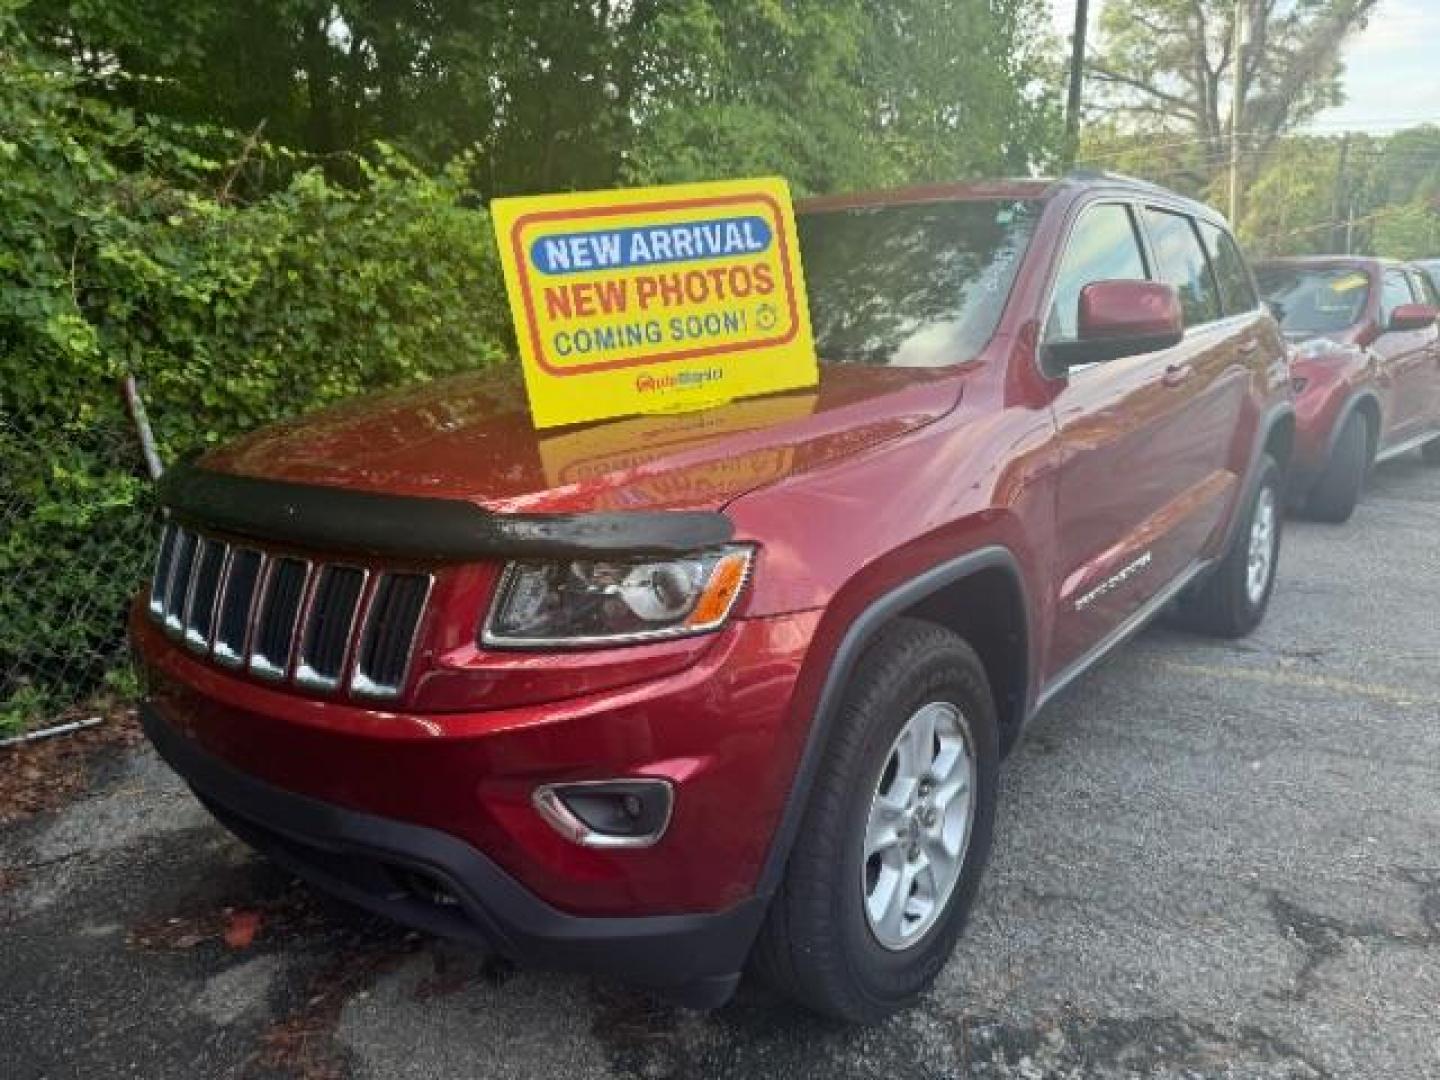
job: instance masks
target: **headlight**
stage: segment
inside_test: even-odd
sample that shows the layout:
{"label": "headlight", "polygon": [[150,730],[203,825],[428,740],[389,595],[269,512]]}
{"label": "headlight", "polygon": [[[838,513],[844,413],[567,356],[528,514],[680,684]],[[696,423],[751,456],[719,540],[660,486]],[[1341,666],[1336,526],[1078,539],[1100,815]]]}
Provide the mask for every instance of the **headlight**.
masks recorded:
{"label": "headlight", "polygon": [[747,578],[752,554],[751,548],[734,546],[679,557],[597,561],[547,562],[513,562],[506,568],[482,632],[482,644],[495,646],[530,647],[618,644],[699,633],[718,628],[726,620]]}

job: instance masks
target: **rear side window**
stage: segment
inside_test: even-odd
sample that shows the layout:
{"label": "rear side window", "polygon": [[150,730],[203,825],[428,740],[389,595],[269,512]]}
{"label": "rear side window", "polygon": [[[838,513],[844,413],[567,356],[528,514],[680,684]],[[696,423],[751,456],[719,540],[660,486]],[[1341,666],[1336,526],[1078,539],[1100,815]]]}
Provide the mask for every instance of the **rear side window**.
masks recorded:
{"label": "rear side window", "polygon": [[1438,292],[1434,283],[1424,270],[1416,270],[1411,272],[1412,282],[1412,288],[1416,296],[1420,298],[1420,302],[1440,307],[1440,292]]}
{"label": "rear side window", "polygon": [[1200,221],[1199,228],[1218,286],[1224,313],[1228,316],[1254,310],[1259,304],[1248,268],[1233,238],[1229,233],[1212,223]]}
{"label": "rear side window", "polygon": [[1431,302],[1440,304],[1440,261],[1428,261],[1419,264],[1421,276],[1425,279],[1427,286],[1427,293],[1431,298]]}
{"label": "rear side window", "polygon": [[1148,275],[1131,212],[1126,206],[1118,204],[1102,204],[1086,208],[1073,230],[1059,267],[1052,304],[1047,320],[1045,341],[1072,340],[1077,336],[1079,297],[1083,288],[1092,282],[1106,280],[1146,280]]}
{"label": "rear side window", "polygon": [[1388,326],[1393,313],[1397,307],[1415,302],[1407,277],[1400,270],[1387,270],[1384,275],[1381,302],[1381,328]]}
{"label": "rear side window", "polygon": [[1185,215],[1147,207],[1144,214],[1153,249],[1159,279],[1176,287],[1179,292],[1186,327],[1194,326],[1218,319],[1220,312],[1219,294],[1191,219]]}

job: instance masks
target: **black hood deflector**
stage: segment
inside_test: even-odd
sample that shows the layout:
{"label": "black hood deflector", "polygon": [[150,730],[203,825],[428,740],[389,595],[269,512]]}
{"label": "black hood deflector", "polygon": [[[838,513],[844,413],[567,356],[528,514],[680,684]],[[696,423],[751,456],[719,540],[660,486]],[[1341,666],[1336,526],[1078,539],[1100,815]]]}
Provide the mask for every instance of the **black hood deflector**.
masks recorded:
{"label": "black hood deflector", "polygon": [[552,559],[679,554],[722,545],[733,537],[733,524],[721,513],[706,511],[663,511],[528,515],[496,513],[459,499],[403,496],[210,471],[188,462],[167,470],[158,487],[160,501],[175,519],[194,527],[312,549],[441,562],[459,562],[483,559]]}

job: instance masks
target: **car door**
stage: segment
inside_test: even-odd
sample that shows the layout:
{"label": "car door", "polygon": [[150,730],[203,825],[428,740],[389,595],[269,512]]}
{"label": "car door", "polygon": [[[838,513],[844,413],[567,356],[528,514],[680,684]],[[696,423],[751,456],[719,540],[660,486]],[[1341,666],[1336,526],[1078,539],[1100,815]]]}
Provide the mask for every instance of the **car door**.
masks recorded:
{"label": "car door", "polygon": [[1161,357],[1173,414],[1156,449],[1164,464],[1164,501],[1150,533],[1156,537],[1155,558],[1167,581],[1189,569],[1210,545],[1232,503],[1238,496],[1242,474],[1250,462],[1237,435],[1245,421],[1246,404],[1252,382],[1266,378],[1267,357],[1281,355],[1281,346],[1260,310],[1254,283],[1232,239],[1214,223],[1170,207],[1147,204],[1140,213],[1157,278],[1178,288],[1186,332],[1181,344]]}
{"label": "car door", "polygon": [[[1208,362],[1189,341],[1175,348],[1074,368],[1061,377],[1052,404],[1060,454],[1056,492],[1058,581],[1049,673],[1058,674],[1102,643],[1187,564],[1197,543],[1176,542],[1188,516],[1181,493],[1190,481],[1196,451],[1192,402]],[[1155,278],[1139,224],[1137,207],[1119,201],[1092,203],[1080,211],[1059,257],[1044,333],[1047,343],[1075,338],[1080,291],[1092,281]],[[1202,303],[1219,307],[1212,279]]]}
{"label": "car door", "polygon": [[[1423,399],[1417,425],[1417,432],[1440,431],[1440,326],[1432,325],[1423,332],[1429,337],[1426,360],[1421,367],[1419,381],[1423,386]],[[1413,292],[1419,302],[1440,309],[1440,292],[1424,271],[1411,267],[1409,271]]]}
{"label": "car door", "polygon": [[1370,347],[1379,359],[1380,380],[1387,386],[1392,404],[1391,423],[1382,437],[1381,451],[1406,443],[1424,431],[1429,419],[1429,399],[1432,387],[1433,348],[1436,331],[1434,326],[1421,330],[1389,330],[1393,310],[1403,305],[1417,302],[1407,275],[1399,267],[1387,267],[1382,273],[1378,333]]}

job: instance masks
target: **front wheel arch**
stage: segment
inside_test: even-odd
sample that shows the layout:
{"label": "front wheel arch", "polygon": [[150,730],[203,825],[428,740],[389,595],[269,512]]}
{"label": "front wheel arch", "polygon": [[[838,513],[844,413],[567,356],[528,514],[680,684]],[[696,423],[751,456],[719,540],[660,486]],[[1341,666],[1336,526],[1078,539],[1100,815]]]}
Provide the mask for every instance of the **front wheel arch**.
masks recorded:
{"label": "front wheel arch", "polygon": [[[1021,659],[1012,677],[1020,681],[1015,718],[1006,724],[1018,731],[1029,711],[1030,637],[1028,597],[1018,559],[1009,548],[993,543],[936,565],[871,600],[849,624],[834,652],[825,661],[823,681],[790,789],[775,830],[758,885],[761,895],[772,895],[782,879],[844,691],[865,650],[887,625],[926,606],[939,604],[948,589],[987,572],[1005,575],[1019,603],[1017,632],[1021,637]],[[995,693],[998,709],[1001,694]]]}
{"label": "front wheel arch", "polygon": [[1357,412],[1364,417],[1368,428],[1368,458],[1372,463],[1377,453],[1383,420],[1383,415],[1379,399],[1372,391],[1362,390],[1352,395],[1345,403],[1337,415],[1327,438],[1324,461],[1327,465],[1334,453],[1345,425]]}
{"label": "front wheel arch", "polygon": [[[990,848],[998,786],[998,745],[993,699],[977,654],[954,634],[932,623],[900,616],[886,624],[869,642],[845,689],[844,702],[804,817],[805,824],[756,943],[751,967],[775,988],[820,1013],[851,1022],[872,1023],[914,1002],[932,982],[951,954],[977,891]],[[904,739],[909,725],[944,702],[956,718],[973,768],[968,771],[969,811],[943,894],[937,881],[930,912],[919,911],[913,939],[882,932],[899,907],[882,900],[885,916],[877,928],[871,903],[871,865],[882,849],[914,845],[902,859],[919,860],[909,880],[898,869],[900,886],[917,885],[934,866],[936,836],[909,831],[870,848],[876,806],[888,804],[891,821],[909,816],[912,826],[934,831],[928,798],[940,799],[944,780],[927,796],[924,783],[909,788],[908,810],[887,786],[887,760]],[[936,804],[944,817],[954,808],[947,801]],[[935,727],[924,736],[927,750]]]}

